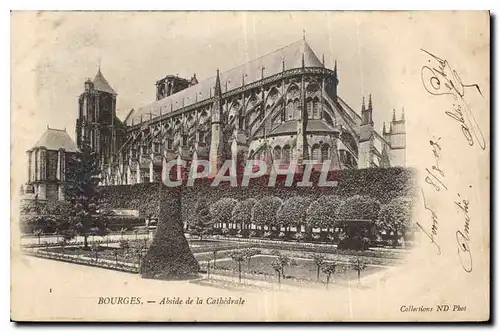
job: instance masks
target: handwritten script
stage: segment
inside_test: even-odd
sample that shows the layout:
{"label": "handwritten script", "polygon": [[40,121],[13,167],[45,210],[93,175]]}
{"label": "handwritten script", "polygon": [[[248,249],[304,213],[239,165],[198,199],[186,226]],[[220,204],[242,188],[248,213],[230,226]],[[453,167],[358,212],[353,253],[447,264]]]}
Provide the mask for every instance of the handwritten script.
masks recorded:
{"label": "handwritten script", "polygon": [[[421,69],[421,78],[424,89],[433,96],[447,96],[451,99],[449,109],[443,112],[459,126],[461,134],[469,146],[478,146],[482,150],[486,149],[485,139],[473,113],[465,99],[466,92],[470,90],[482,96],[481,88],[476,84],[464,84],[457,71],[451,67],[448,61],[426,50],[420,49],[430,57],[425,65]],[[445,171],[442,166],[442,160],[444,154],[442,141],[447,139],[440,137],[429,139],[429,146],[433,156],[433,164],[425,168],[425,176],[424,180],[427,186],[422,189],[422,195],[424,208],[429,215],[430,228],[426,228],[420,223],[416,224],[430,240],[437,250],[437,254],[441,256],[441,248],[437,241],[438,236],[439,214],[426,199],[425,190],[445,195],[449,192],[455,192],[447,183]],[[471,219],[469,215],[470,205],[469,200],[462,197],[458,189],[457,196],[450,200],[462,216],[454,235],[456,242],[458,259],[464,271],[470,273],[472,269],[472,255],[469,244],[470,238],[470,225]],[[449,196],[445,196],[447,200]]]}
{"label": "handwritten script", "polygon": [[456,70],[449,65],[448,61],[441,58],[426,50],[420,49],[431,57],[428,61],[429,64],[421,67],[421,77],[424,88],[430,94],[438,96],[451,96],[453,102],[449,110],[444,113],[459,124],[463,136],[471,147],[476,143],[483,151],[486,147],[485,140],[481,129],[477,122],[473,113],[465,100],[465,94],[468,89],[474,89],[482,96],[480,88],[477,84],[464,84]]}

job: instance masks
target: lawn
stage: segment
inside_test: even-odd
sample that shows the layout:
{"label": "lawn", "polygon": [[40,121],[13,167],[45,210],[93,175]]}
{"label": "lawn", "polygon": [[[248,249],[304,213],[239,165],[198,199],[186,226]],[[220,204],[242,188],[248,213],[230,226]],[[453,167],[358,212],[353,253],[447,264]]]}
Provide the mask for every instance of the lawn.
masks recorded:
{"label": "lawn", "polygon": [[[207,260],[213,265],[213,251],[217,249],[217,268],[211,273],[238,277],[238,263],[229,258],[229,254],[234,250],[256,247],[260,247],[262,254],[252,258],[248,266],[246,259],[242,264],[243,277],[245,278],[271,281],[277,279],[277,274],[271,263],[277,260],[275,250],[267,247],[264,243],[258,245],[234,241],[206,240],[192,240],[188,241],[191,249],[202,270],[207,270]],[[280,250],[279,252],[291,258],[291,263],[285,267],[284,272],[285,277],[284,282],[316,282],[317,267],[310,257],[313,253],[306,250]],[[146,252],[144,245],[150,246],[151,241],[129,241],[130,248],[122,249],[118,243],[97,245],[97,258],[101,260],[116,261],[137,264],[139,260],[139,254],[142,258]],[[352,253],[334,254],[329,253],[323,255],[327,261],[335,259],[338,263],[336,271],[331,277],[331,282],[343,282],[357,279],[357,273],[349,263],[354,257]],[[85,250],[81,247],[67,246],[63,249],[61,246],[48,248],[42,250],[79,256],[85,256],[95,259],[96,251],[89,249]],[[367,264],[390,265],[394,259],[388,258],[386,252],[365,252],[362,258]],[[367,266],[365,270],[361,272],[361,277],[383,270],[383,267]],[[320,281],[326,281],[326,275],[321,272]]]}
{"label": "lawn", "polygon": [[[317,267],[311,259],[292,258],[291,264],[285,267],[284,272],[286,279],[301,281],[316,281]],[[249,267],[246,262],[242,262],[242,271],[246,275],[263,275],[277,277],[277,274],[272,267],[272,263],[278,259],[274,256],[256,256],[251,259]],[[357,280],[357,273],[349,264],[338,264],[336,273],[331,278],[331,282],[338,281]],[[238,263],[232,260],[217,261],[217,268],[222,270],[231,271],[236,278],[238,274]],[[361,277],[383,270],[382,267],[367,266],[365,270],[361,272]],[[320,280],[326,280],[325,274],[320,272]]]}

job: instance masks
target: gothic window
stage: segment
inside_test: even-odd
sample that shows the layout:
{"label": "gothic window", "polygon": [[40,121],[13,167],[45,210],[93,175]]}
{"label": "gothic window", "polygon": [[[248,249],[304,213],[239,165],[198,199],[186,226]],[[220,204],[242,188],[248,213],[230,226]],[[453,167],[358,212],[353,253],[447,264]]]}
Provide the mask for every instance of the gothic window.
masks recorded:
{"label": "gothic window", "polygon": [[323,112],[323,116],[326,122],[332,126],[334,127],[335,125],[335,123],[331,116],[326,112]]}
{"label": "gothic window", "polygon": [[298,98],[294,100],[294,117],[295,119],[299,119],[301,118],[300,111],[300,103]]}
{"label": "gothic window", "polygon": [[321,118],[320,117],[319,106],[319,100],[316,96],[312,101],[312,118],[317,119]]}
{"label": "gothic window", "polygon": [[171,138],[167,138],[166,142],[167,148],[168,150],[172,150],[173,148],[173,140]]}
{"label": "gothic window", "polygon": [[188,135],[184,134],[183,136],[182,134],[182,146],[187,146],[188,144]]}
{"label": "gothic window", "polygon": [[284,163],[289,163],[291,158],[291,149],[289,145],[285,145],[283,148],[282,153],[282,159]]}
{"label": "gothic window", "polygon": [[159,152],[160,154],[160,144],[156,142],[154,144],[154,153],[158,154]]}
{"label": "gothic window", "polygon": [[340,150],[339,151],[339,155],[341,163],[345,165],[347,162],[347,151],[342,149]]}
{"label": "gothic window", "polygon": [[288,90],[287,95],[287,97],[290,99],[294,99],[299,97],[299,90],[297,86],[295,85],[294,85]]}
{"label": "gothic window", "polygon": [[273,156],[274,160],[280,160],[281,158],[281,148],[278,146],[277,145],[274,149],[274,153]]}
{"label": "gothic window", "polygon": [[330,152],[329,154],[330,146],[328,144],[324,144],[321,149],[322,161],[329,160],[330,158]]}
{"label": "gothic window", "polygon": [[286,107],[286,121],[294,119],[293,118],[293,101],[291,100],[289,100]]}
{"label": "gothic window", "polygon": [[203,131],[199,131],[198,138],[199,136],[199,143],[205,143],[205,132]]}
{"label": "gothic window", "polygon": [[321,160],[320,159],[320,146],[318,144],[314,144],[312,148],[312,160],[317,161]]}

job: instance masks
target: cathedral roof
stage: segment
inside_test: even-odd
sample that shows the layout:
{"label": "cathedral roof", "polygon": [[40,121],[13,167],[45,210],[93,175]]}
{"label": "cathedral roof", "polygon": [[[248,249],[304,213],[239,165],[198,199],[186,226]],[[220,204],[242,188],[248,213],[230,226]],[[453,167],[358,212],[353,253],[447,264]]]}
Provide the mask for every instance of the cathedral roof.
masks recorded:
{"label": "cathedral roof", "polygon": [[106,80],[101,72],[100,67],[93,81],[94,86],[95,90],[106,92],[111,94],[116,95],[116,93]]}
{"label": "cathedral roof", "polygon": [[[295,134],[297,131],[297,120],[288,120],[280,124],[270,132],[266,134],[270,136],[291,133]],[[325,121],[317,119],[309,119],[307,123],[306,131],[307,133],[318,132],[331,132],[335,129],[325,122]],[[256,132],[255,137],[264,137],[262,128]]]}
{"label": "cathedral roof", "polygon": [[68,152],[77,152],[78,150],[77,146],[65,130],[61,130],[57,129],[47,128],[46,132],[42,136],[36,143],[33,148],[44,147],[48,150],[56,150],[63,149]]}
{"label": "cathedral roof", "polygon": [[[301,40],[267,54],[247,63],[227,71],[220,73],[220,79],[223,93],[260,80],[264,77],[268,77],[290,69],[301,68],[303,62],[305,67],[323,67],[322,63],[314,53],[305,40]],[[126,120],[127,125],[132,125],[132,118],[135,125],[140,122],[141,115],[148,119],[150,111],[155,116],[168,113],[203,100],[213,97],[216,76],[199,82],[199,83],[160,100],[149,104],[138,109],[131,114]]]}

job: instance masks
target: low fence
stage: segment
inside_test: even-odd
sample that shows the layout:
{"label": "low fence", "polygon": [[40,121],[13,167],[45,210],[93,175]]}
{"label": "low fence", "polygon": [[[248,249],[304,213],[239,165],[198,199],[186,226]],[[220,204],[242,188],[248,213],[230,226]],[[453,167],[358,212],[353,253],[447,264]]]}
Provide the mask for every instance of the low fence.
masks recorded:
{"label": "low fence", "polygon": [[83,265],[102,268],[136,274],[139,272],[139,267],[137,264],[133,264],[120,262],[114,262],[107,260],[86,258],[73,255],[36,250],[23,250],[23,254],[36,257],[66,262],[70,263]]}

